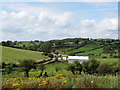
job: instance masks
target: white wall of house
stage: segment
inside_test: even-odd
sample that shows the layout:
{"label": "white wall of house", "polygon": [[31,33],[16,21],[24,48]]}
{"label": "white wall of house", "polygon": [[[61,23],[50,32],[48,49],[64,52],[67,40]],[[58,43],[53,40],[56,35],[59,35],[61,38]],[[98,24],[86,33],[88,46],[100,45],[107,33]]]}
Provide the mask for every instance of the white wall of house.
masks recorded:
{"label": "white wall of house", "polygon": [[73,63],[75,61],[79,61],[81,63],[86,62],[90,59],[89,58],[88,56],[68,56],[68,63]]}
{"label": "white wall of house", "polygon": [[64,57],[61,59],[66,60],[67,60],[67,57]]}

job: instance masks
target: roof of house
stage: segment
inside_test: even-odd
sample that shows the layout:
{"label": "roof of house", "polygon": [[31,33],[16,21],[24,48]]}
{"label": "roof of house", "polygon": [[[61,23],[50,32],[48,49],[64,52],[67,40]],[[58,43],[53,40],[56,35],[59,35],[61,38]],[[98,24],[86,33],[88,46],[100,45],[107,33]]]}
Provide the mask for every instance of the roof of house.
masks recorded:
{"label": "roof of house", "polygon": [[68,56],[68,59],[87,59],[88,61],[89,57],[87,56]]}

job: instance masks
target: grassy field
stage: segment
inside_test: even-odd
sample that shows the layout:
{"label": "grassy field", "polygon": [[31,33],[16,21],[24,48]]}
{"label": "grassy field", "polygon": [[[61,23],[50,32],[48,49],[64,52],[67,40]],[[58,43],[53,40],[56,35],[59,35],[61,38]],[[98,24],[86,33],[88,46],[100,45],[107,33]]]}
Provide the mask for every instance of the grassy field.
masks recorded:
{"label": "grassy field", "polygon": [[2,50],[2,62],[13,62],[14,63],[19,61],[20,60],[28,59],[37,60],[41,60],[39,61],[43,60],[48,59],[48,57],[41,54],[43,53],[41,52],[32,51],[28,50],[24,50],[12,48],[3,46],[0,46],[0,47]]}
{"label": "grassy field", "polygon": [[118,88],[118,76],[106,75],[108,76],[101,76],[97,77],[99,76],[85,75],[60,75],[62,74],[50,77],[44,78],[45,77],[35,78],[37,77],[29,78],[4,78],[2,83],[2,87],[3,89],[6,88],[12,88],[16,89],[25,88]]}
{"label": "grassy field", "polygon": [[105,59],[101,58],[103,59],[100,58],[96,60],[100,61],[100,63],[118,63],[118,58],[109,58]]}
{"label": "grassy field", "polygon": [[103,52],[103,48],[101,48],[94,50],[85,52],[83,53],[78,53],[75,55],[82,55],[95,54],[99,54]]}
{"label": "grassy field", "polygon": [[92,44],[88,44],[84,46],[77,49],[72,50],[68,51],[65,52],[65,54],[73,53],[74,52],[85,51],[93,49],[98,47],[98,45]]}

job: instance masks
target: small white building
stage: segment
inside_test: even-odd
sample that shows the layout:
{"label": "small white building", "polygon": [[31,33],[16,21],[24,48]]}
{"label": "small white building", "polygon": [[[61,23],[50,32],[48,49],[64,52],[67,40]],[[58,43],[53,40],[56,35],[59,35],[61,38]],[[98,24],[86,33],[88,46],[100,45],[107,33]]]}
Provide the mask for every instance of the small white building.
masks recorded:
{"label": "small white building", "polygon": [[82,42],[78,42],[78,44],[82,44]]}
{"label": "small white building", "polygon": [[67,60],[67,57],[62,57],[62,60]]}
{"label": "small white building", "polygon": [[88,56],[68,56],[68,63],[73,63],[75,61],[79,61],[81,63],[86,62],[90,59],[89,58]]}
{"label": "small white building", "polygon": [[68,44],[76,44],[73,42],[68,42]]}

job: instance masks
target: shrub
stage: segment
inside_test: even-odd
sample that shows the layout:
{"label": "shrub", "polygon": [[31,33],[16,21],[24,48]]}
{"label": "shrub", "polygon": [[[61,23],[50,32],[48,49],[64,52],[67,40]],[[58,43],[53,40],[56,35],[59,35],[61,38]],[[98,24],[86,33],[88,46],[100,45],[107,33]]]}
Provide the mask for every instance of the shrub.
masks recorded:
{"label": "shrub", "polygon": [[55,67],[56,72],[59,72],[61,69],[59,66],[57,67]]}
{"label": "shrub", "polygon": [[116,55],[114,55],[113,58],[118,58],[118,56]]}
{"label": "shrub", "polygon": [[76,72],[79,72],[80,75],[82,71],[82,66],[79,61],[75,61],[74,63],[75,65],[75,70],[77,75],[78,73]]}
{"label": "shrub", "polygon": [[98,73],[97,69],[100,63],[100,62],[94,59],[92,59],[87,62],[83,62],[82,64],[84,73],[92,74],[97,73]]}
{"label": "shrub", "polygon": [[48,75],[46,71],[44,74],[44,77],[48,77]]}
{"label": "shrub", "polygon": [[29,77],[29,72],[32,68],[36,69],[36,63],[32,60],[22,60],[24,61],[20,61],[20,66],[25,73],[25,77]]}
{"label": "shrub", "polygon": [[9,63],[11,64],[7,64],[5,67],[5,71],[8,75],[9,74],[13,71],[13,64]]}
{"label": "shrub", "polygon": [[70,53],[69,56],[75,56],[75,53]]}
{"label": "shrub", "polygon": [[49,53],[48,54],[48,58],[49,56],[52,60],[53,57],[53,54]]}
{"label": "shrub", "polygon": [[45,68],[44,64],[40,64],[39,68],[41,72],[40,73],[38,77],[42,76],[43,72],[45,69]]}
{"label": "shrub", "polygon": [[101,57],[104,58],[108,58],[105,56]]}
{"label": "shrub", "polygon": [[68,68],[67,69],[73,73],[71,74],[75,74],[75,65],[73,64],[69,64]]}
{"label": "shrub", "polygon": [[101,75],[111,74],[112,72],[112,68],[110,64],[109,64],[103,63],[105,64],[101,64],[98,68],[98,74]]}
{"label": "shrub", "polygon": [[112,74],[116,75],[116,74],[120,72],[120,68],[119,63],[113,63],[111,66],[112,70]]}
{"label": "shrub", "polygon": [[48,52],[43,52],[43,55],[47,56],[48,54]]}
{"label": "shrub", "polygon": [[2,62],[2,68],[5,68],[6,65],[5,62]]}

